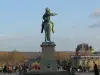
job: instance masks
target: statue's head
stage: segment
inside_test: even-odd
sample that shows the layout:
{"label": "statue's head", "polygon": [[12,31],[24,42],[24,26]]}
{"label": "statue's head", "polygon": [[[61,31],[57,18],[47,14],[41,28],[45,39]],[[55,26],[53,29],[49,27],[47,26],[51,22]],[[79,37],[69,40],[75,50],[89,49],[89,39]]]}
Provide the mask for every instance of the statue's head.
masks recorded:
{"label": "statue's head", "polygon": [[45,9],[46,12],[50,12],[50,10],[47,6]]}

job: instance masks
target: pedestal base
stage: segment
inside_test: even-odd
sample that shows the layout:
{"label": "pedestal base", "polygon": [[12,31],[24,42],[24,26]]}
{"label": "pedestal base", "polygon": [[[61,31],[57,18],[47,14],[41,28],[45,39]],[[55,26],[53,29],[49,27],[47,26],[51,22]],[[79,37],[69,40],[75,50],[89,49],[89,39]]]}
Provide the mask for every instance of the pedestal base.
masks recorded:
{"label": "pedestal base", "polygon": [[[43,60],[43,58],[40,62],[40,70],[43,71],[57,71],[56,61],[54,60]],[[50,68],[46,67],[49,66],[50,66]]]}
{"label": "pedestal base", "polygon": [[[40,70],[42,71],[46,71],[53,70],[54,71],[55,70],[56,72],[57,69],[55,55],[55,46],[56,46],[54,42],[49,43],[51,42],[42,42],[41,46],[42,48],[42,57],[40,63]],[[46,67],[50,66],[50,68],[49,69]]]}

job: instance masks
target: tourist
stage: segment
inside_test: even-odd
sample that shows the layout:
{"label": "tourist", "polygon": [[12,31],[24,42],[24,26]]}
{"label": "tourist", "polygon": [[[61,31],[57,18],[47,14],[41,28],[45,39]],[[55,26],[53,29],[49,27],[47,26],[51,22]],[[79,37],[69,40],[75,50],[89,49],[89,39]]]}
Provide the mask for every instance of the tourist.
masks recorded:
{"label": "tourist", "polygon": [[35,65],[35,70],[38,70],[38,65]]}
{"label": "tourist", "polygon": [[74,67],[70,67],[73,69],[70,70],[73,75],[75,74],[75,68]]}
{"label": "tourist", "polygon": [[3,72],[6,73],[7,71],[7,66],[5,65],[3,69]]}
{"label": "tourist", "polygon": [[79,66],[80,72],[82,72],[82,66],[81,65]]}
{"label": "tourist", "polygon": [[60,66],[58,65],[57,64],[57,69],[60,70]]}
{"label": "tourist", "polygon": [[14,73],[16,70],[16,66],[14,64],[13,69]]}
{"label": "tourist", "polygon": [[19,70],[20,75],[22,72],[22,66],[20,64],[18,68]]}
{"label": "tourist", "polygon": [[9,67],[9,73],[12,73],[13,69],[12,65],[9,65],[8,69]]}
{"label": "tourist", "polygon": [[99,75],[99,71],[96,63],[94,66],[94,75]]}

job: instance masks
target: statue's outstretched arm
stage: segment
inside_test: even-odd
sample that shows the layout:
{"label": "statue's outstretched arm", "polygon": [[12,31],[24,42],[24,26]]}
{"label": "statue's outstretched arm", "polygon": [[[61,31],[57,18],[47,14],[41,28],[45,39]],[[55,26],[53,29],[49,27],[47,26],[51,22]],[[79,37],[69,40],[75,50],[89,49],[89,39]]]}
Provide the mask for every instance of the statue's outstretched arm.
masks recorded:
{"label": "statue's outstretched arm", "polygon": [[54,13],[50,13],[50,16],[56,16],[58,14]]}

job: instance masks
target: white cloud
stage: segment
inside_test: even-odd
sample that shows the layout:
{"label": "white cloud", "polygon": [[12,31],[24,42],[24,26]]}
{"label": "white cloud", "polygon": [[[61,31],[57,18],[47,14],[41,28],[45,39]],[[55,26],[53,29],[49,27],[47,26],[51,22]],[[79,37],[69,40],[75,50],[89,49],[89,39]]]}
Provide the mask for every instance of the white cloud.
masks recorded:
{"label": "white cloud", "polygon": [[93,14],[92,12],[90,16],[93,17],[100,17],[100,8],[97,9],[93,11]]}
{"label": "white cloud", "polygon": [[100,22],[90,25],[89,24],[89,28],[99,28],[100,26]]}
{"label": "white cloud", "polygon": [[98,22],[94,24],[89,25],[88,27],[91,28],[99,28],[100,26],[100,8],[96,9],[90,14],[90,17],[95,18],[95,20],[98,20]]}

